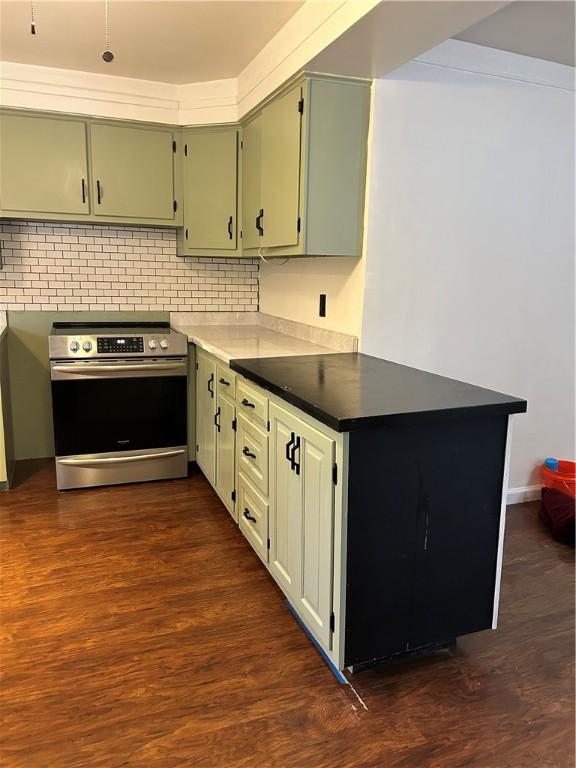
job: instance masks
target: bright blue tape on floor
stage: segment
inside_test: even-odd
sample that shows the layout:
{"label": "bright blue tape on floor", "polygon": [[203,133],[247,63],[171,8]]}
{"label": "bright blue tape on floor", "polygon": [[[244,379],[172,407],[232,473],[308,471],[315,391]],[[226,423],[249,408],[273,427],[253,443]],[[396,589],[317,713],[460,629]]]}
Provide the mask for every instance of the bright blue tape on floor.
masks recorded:
{"label": "bright blue tape on floor", "polygon": [[305,625],[287,598],[285,602],[290,611],[307,636],[311,641],[316,649],[340,684],[348,684],[348,681],[341,671],[337,669],[332,661]]}

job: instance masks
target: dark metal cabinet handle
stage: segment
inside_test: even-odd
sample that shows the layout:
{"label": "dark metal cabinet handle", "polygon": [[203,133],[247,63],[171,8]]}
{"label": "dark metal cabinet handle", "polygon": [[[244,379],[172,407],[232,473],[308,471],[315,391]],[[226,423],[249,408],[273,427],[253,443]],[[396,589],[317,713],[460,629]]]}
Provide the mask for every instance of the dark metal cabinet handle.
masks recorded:
{"label": "dark metal cabinet handle", "polygon": [[252,459],[256,459],[256,454],[255,454],[249,450],[249,448],[245,446],[243,449],[243,455],[247,457]]}
{"label": "dark metal cabinet handle", "polygon": [[293,459],[291,455],[291,449],[294,443],[295,439],[295,433],[291,431],[291,436],[290,440],[286,445],[286,460],[290,462],[291,466],[291,470],[292,469],[294,468],[293,463]]}
{"label": "dark metal cabinet handle", "polygon": [[245,397],[241,402],[242,405],[246,407],[253,408],[255,408],[255,404],[249,402]]}
{"label": "dark metal cabinet handle", "polygon": [[233,224],[233,218],[234,217],[230,216],[228,222],[228,231],[229,239],[232,240],[233,236],[233,228],[232,230]]}
{"label": "dark metal cabinet handle", "polygon": [[189,238],[189,231],[187,227],[185,230],[185,239],[188,240]]}
{"label": "dark metal cabinet handle", "polygon": [[264,236],[264,230],[262,222],[262,220],[264,216],[264,209],[260,209],[259,214],[256,218],[256,227],[258,231],[260,236]]}
{"label": "dark metal cabinet handle", "polygon": [[98,179],[96,183],[97,185],[97,203],[101,205],[102,193],[101,184],[99,180]]}
{"label": "dark metal cabinet handle", "polygon": [[219,383],[226,386],[230,386],[230,382],[226,380],[222,377],[219,379]]}
{"label": "dark metal cabinet handle", "polygon": [[212,399],[214,396],[214,391],[213,386],[214,378],[214,374],[212,373],[208,381],[207,386],[208,390],[211,395]]}
{"label": "dark metal cabinet handle", "polygon": [[85,203],[86,201],[86,183],[84,178],[82,178],[81,182],[82,198],[82,202]]}
{"label": "dark metal cabinet handle", "polygon": [[221,430],[220,419],[221,412],[221,408],[219,406],[214,417],[214,423],[216,427],[218,432],[222,431]]}
{"label": "dark metal cabinet handle", "polygon": [[300,475],[300,463],[295,461],[295,457],[296,451],[299,451],[301,441],[300,437],[296,437],[296,441],[292,449],[290,458],[291,462],[291,468],[296,471],[296,475]]}
{"label": "dark metal cabinet handle", "polygon": [[243,514],[244,517],[248,520],[253,523],[257,522],[256,518],[252,515],[251,514],[248,508],[245,508]]}

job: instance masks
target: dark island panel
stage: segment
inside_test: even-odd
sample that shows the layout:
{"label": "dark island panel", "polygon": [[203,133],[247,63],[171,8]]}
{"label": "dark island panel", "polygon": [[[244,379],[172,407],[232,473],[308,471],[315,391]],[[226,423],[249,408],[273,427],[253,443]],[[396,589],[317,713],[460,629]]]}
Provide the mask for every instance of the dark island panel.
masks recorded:
{"label": "dark island panel", "polygon": [[489,414],[502,415],[524,412],[528,409],[525,400],[389,361],[358,353],[333,353],[335,354],[231,360],[230,367],[266,390],[282,398],[336,431],[348,432],[390,425],[397,425]]}

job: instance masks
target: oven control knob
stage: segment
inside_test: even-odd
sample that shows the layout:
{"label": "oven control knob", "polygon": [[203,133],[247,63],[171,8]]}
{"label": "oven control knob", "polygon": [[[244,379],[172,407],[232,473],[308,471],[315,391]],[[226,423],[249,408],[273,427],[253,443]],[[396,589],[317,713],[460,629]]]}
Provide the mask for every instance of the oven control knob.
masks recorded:
{"label": "oven control knob", "polygon": [[80,345],[78,341],[75,340],[71,342],[70,343],[69,347],[70,351],[74,353],[78,351],[80,347]]}
{"label": "oven control knob", "polygon": [[85,352],[90,352],[92,348],[92,342],[88,340],[83,343],[82,347]]}
{"label": "oven control knob", "polygon": [[168,341],[164,339],[163,338],[160,342],[160,347],[163,349],[167,349],[169,345]]}
{"label": "oven control knob", "polygon": [[148,343],[148,347],[152,350],[156,349],[156,341],[153,339],[151,339]]}

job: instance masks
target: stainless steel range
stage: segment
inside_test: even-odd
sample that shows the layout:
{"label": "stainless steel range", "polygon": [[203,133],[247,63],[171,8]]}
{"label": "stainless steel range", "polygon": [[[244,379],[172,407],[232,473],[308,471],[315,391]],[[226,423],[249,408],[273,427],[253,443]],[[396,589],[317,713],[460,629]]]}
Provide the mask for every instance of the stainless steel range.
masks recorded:
{"label": "stainless steel range", "polygon": [[56,458],[57,488],[64,489],[182,477],[187,475],[187,337],[169,328],[169,323],[54,323],[49,339],[49,349]]}

